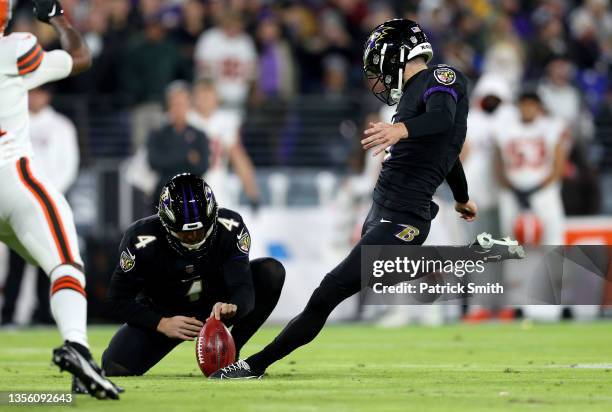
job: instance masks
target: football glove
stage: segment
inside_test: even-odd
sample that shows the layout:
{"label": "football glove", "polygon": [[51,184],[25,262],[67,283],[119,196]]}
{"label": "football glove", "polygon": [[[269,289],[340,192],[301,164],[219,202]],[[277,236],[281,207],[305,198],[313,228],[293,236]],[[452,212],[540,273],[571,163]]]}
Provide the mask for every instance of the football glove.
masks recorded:
{"label": "football glove", "polygon": [[40,21],[48,24],[51,18],[63,15],[64,11],[61,4],[58,0],[33,0],[34,6],[34,14]]}

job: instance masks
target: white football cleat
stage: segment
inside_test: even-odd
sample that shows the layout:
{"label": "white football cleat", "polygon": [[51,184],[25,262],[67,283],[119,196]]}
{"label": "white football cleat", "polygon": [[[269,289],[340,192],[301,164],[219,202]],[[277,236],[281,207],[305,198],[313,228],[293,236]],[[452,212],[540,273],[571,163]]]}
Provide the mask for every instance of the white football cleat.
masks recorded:
{"label": "white football cleat", "polygon": [[495,239],[490,233],[483,232],[477,236],[475,241],[469,246],[473,251],[473,252],[483,256],[484,262],[490,262],[501,261],[511,259],[522,259],[526,257],[526,254],[523,247],[517,241],[507,237],[500,239]]}

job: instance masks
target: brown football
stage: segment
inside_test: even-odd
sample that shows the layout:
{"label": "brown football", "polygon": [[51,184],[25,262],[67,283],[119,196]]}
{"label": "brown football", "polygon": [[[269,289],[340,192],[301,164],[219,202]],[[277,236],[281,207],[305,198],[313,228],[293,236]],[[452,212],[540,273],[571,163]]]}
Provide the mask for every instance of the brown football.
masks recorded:
{"label": "brown football", "polygon": [[201,330],[196,342],[196,358],[201,371],[207,377],[221,368],[227,366],[235,361],[236,351],[233,338],[229,331],[222,321],[210,318]]}

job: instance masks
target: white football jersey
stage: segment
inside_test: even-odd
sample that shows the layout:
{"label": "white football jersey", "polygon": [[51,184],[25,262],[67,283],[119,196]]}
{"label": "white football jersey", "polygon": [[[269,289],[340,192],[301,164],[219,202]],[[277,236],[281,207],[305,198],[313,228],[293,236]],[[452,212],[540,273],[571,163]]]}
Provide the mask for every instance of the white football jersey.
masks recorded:
{"label": "white football jersey", "polygon": [[229,150],[238,140],[240,125],[240,117],[234,111],[226,110],[216,110],[210,117],[206,118],[193,111],[188,114],[188,121],[191,126],[205,133],[209,141],[210,157],[209,171],[216,170],[225,170],[228,165],[228,156]]}
{"label": "white football jersey", "polygon": [[69,119],[48,106],[37,113],[30,113],[30,134],[34,155],[34,162],[38,167],[41,173],[48,178],[53,185],[63,194],[67,191],[77,178],[79,162],[79,150],[77,132],[75,126]]}
{"label": "white football jersey", "polygon": [[72,59],[69,54],[62,50],[57,50],[46,53],[38,43],[36,37],[29,33],[13,33],[6,36],[0,36],[0,167],[13,162],[24,156],[31,157],[32,151],[29,134],[28,91],[45,83],[67,77],[72,69]]}
{"label": "white football jersey", "polygon": [[204,177],[207,183],[213,188],[217,202],[225,207],[232,207],[237,204],[237,199],[239,187],[234,184],[235,182],[229,173],[229,152],[233,145],[238,142],[241,122],[240,116],[231,110],[217,110],[210,117],[205,118],[193,111],[188,114],[188,121],[191,126],[205,133],[208,139],[210,152],[209,163],[209,167]]}
{"label": "white football jersey", "polygon": [[494,136],[497,127],[503,123],[503,119],[510,117],[514,112],[514,107],[503,103],[494,114],[489,114],[478,108],[471,109],[467,119],[467,127],[466,142],[468,149],[466,158],[463,164],[469,187],[470,197],[484,210],[495,206],[497,202],[497,190],[498,186],[493,167],[493,162],[495,155],[495,144]]}
{"label": "white football jersey", "polygon": [[241,106],[246,100],[249,89],[249,82],[254,78],[257,54],[252,40],[247,34],[242,34],[232,37],[227,36],[221,29],[213,28],[203,33],[197,43],[195,50],[195,58],[199,76],[209,76],[214,79],[217,90],[223,103],[235,106]]}
{"label": "white football jersey", "polygon": [[547,116],[542,116],[530,123],[523,123],[518,114],[499,122],[495,136],[497,144],[501,151],[505,172],[511,184],[519,189],[529,189],[542,183],[551,173],[554,165],[555,149],[561,141],[565,127],[563,120]]}

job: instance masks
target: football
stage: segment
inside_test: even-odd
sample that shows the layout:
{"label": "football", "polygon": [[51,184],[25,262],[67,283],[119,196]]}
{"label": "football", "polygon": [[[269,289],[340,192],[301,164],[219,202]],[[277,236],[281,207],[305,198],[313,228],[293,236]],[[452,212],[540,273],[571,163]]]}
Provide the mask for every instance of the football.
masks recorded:
{"label": "football", "polygon": [[236,351],[234,341],[230,332],[222,321],[210,317],[201,330],[196,341],[196,357],[199,367],[203,374],[207,377],[221,368],[226,366],[235,361]]}

